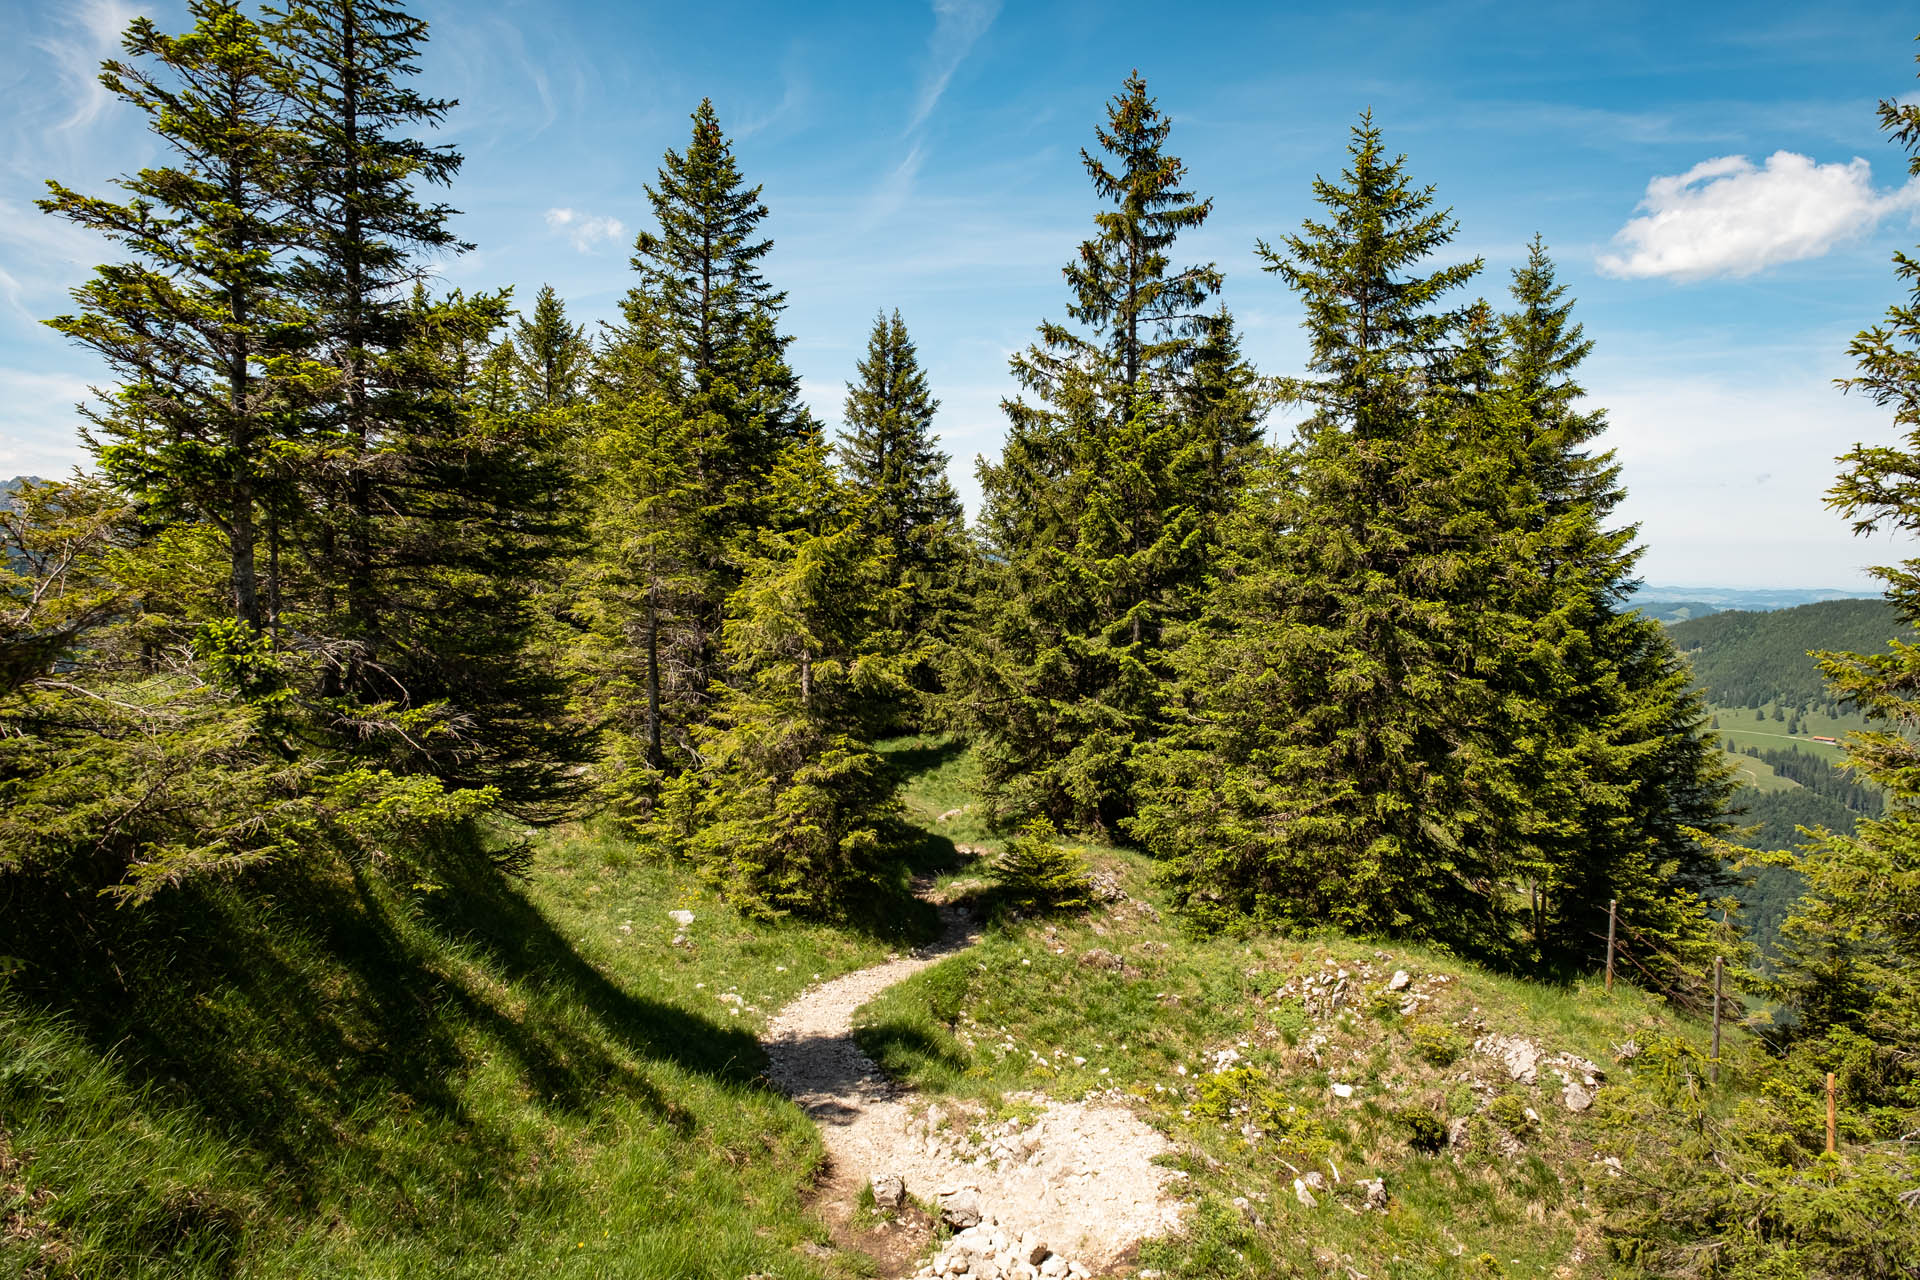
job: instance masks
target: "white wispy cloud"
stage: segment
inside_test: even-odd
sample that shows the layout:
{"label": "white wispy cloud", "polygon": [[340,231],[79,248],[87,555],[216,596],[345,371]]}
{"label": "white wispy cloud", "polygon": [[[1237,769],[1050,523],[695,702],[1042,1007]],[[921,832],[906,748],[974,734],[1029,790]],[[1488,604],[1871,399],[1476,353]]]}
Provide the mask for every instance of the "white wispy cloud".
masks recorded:
{"label": "white wispy cloud", "polygon": [[100,62],[118,52],[121,36],[139,11],[122,0],[79,0],[64,9],[60,33],[40,39],[38,46],[71,84],[76,98],[67,114],[54,127],[62,131],[86,127],[95,121],[111,100],[111,95],[98,81]]}
{"label": "white wispy cloud", "polygon": [[1000,9],[999,0],[932,0],[935,27],[929,43],[929,63],[920,85],[914,111],[905,131],[910,132],[919,127],[933,111],[958,68],[979,39],[990,27]]}
{"label": "white wispy cloud", "polygon": [[616,242],[624,239],[626,230],[623,223],[615,217],[593,215],[567,208],[557,207],[546,210],[545,221],[550,230],[566,235],[577,250],[583,253],[592,252],[601,242]]}
{"label": "white wispy cloud", "polygon": [[85,455],[78,438],[75,405],[91,397],[86,381],[72,375],[0,366],[0,477],[18,474],[58,475],[84,461]]}
{"label": "white wispy cloud", "polygon": [[1816,359],[1782,350],[1771,371],[1686,370],[1687,360],[1651,371],[1642,360],[1597,361],[1589,379],[1594,403],[1606,407],[1611,426],[1602,443],[1617,449],[1628,494],[1619,517],[1638,526],[1647,554],[1639,570],[1651,582],[1863,587],[1865,566],[1912,553],[1884,539],[1856,539],[1845,520],[1825,506],[1826,493],[1841,469],[1835,458],[1857,442],[1883,443],[1893,432],[1884,412],[1860,397],[1841,395],[1831,378],[1846,372],[1843,334],[1805,334],[1792,348],[1830,353]]}
{"label": "white wispy cloud", "polygon": [[866,199],[859,216],[859,225],[870,228],[890,218],[902,209],[911,195],[914,183],[923,161],[922,147],[916,142],[905,158],[879,182]]}
{"label": "white wispy cloud", "polygon": [[1820,164],[1806,156],[1782,150],[1757,167],[1745,156],[1724,156],[1701,162],[1683,174],[1653,178],[1639,207],[1643,214],[1630,220],[1613,238],[1618,251],[1601,255],[1597,264],[1604,273],[1619,277],[1695,280],[1716,276],[1747,276],[1774,265],[1823,256],[1839,245],[1869,233],[1883,219],[1899,211],[1920,208],[1920,180],[1886,193],[1873,187],[1869,162],[1858,157],[1847,163]]}

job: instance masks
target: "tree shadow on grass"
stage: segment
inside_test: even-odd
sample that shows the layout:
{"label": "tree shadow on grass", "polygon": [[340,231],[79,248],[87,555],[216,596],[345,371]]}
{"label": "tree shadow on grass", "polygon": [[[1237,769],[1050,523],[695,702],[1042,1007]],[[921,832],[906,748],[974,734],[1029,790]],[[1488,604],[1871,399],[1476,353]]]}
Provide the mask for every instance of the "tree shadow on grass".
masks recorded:
{"label": "tree shadow on grass", "polygon": [[[507,1116],[474,1113],[464,1081],[488,1059],[510,1063],[526,1106],[583,1120],[617,1093],[684,1139],[696,1124],[656,1065],[698,1074],[742,1095],[760,1090],[761,1048],[749,1033],[622,990],[579,956],[544,916],[475,850],[443,859],[442,889],[422,895],[375,871],[330,864],[270,867],[223,883],[179,888],[135,909],[106,906],[92,884],[0,877],[0,917],[8,922],[7,952],[24,963],[9,985],[16,1001],[74,1031],[126,1081],[126,1106],[188,1116],[257,1169],[242,1179],[297,1207],[371,1202],[394,1229],[445,1229],[469,1205],[483,1221],[486,1201],[512,1195],[529,1163],[554,1165]],[[0,1112],[43,1105],[58,1082],[0,1081]]]}
{"label": "tree shadow on grass", "polygon": [[965,755],[969,745],[960,738],[921,738],[896,740],[896,743],[876,747],[876,751],[897,774],[903,778],[924,773],[951,763]]}
{"label": "tree shadow on grass", "polygon": [[877,1064],[890,1079],[954,1079],[965,1071],[970,1062],[952,1046],[910,1022],[896,1019],[887,1019],[858,1029],[855,1039],[863,1052]]}

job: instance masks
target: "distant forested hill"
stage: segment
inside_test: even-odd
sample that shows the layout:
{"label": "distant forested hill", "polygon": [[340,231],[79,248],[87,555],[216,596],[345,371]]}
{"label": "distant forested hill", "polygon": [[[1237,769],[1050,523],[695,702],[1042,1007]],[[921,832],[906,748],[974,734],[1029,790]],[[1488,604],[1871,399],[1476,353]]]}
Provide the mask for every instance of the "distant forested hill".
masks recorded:
{"label": "distant forested hill", "polygon": [[1870,653],[1884,650],[1888,641],[1904,633],[1890,607],[1881,599],[1828,601],[1768,612],[1725,611],[1675,624],[1669,631],[1674,643],[1688,654],[1697,677],[1713,703],[1731,707],[1758,707],[1770,702],[1805,707],[1830,701],[1823,679],[1807,651],[1825,649]]}

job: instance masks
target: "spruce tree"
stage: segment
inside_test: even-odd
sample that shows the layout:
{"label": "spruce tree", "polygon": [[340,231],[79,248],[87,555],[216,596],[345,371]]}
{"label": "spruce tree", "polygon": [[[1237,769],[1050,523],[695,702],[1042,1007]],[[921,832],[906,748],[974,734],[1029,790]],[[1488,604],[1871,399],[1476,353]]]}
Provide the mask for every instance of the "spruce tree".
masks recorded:
{"label": "spruce tree", "polygon": [[[1847,768],[1885,792],[1885,815],[1860,821],[1851,835],[1822,833],[1799,863],[1809,888],[1785,927],[1787,989],[1815,1033],[1833,1028],[1869,1036],[1881,1047],[1881,1060],[1899,1069],[1881,1074],[1872,1103],[1892,1102],[1904,1092],[1910,1113],[1920,1026],[1920,749],[1909,728],[1920,714],[1920,646],[1893,640],[1884,652],[1817,654],[1834,694],[1866,716],[1872,728],[1847,737]],[[1896,276],[1908,293],[1880,322],[1858,334],[1848,348],[1858,371],[1841,385],[1889,413],[1900,438],[1895,444],[1857,444],[1840,458],[1844,468],[1829,494],[1828,505],[1848,518],[1860,535],[1888,531],[1910,536],[1920,528],[1920,504],[1910,480],[1920,462],[1920,254],[1901,250],[1893,256]],[[1920,557],[1873,569],[1903,626],[1920,623]],[[1920,177],[1920,103],[1889,98],[1878,105],[1881,128],[1907,153],[1909,174]]]}
{"label": "spruce tree", "polygon": [[[1593,448],[1607,424],[1604,412],[1587,406],[1577,370],[1592,349],[1538,236],[1524,265],[1513,273],[1513,310],[1501,317],[1498,367],[1483,393],[1506,423],[1514,473],[1504,491],[1508,572],[1496,586],[1498,604],[1518,621],[1504,667],[1503,734],[1515,747],[1509,761],[1520,790],[1510,853],[1527,894],[1533,954],[1549,964],[1567,968],[1592,957],[1592,934],[1613,900],[1631,928],[1678,956],[1703,939],[1702,902],[1721,887],[1719,862],[1693,833],[1722,833],[1730,784],[1725,764],[1703,734],[1704,706],[1685,664],[1659,623],[1626,608],[1638,556],[1633,527],[1607,524],[1624,497],[1613,451]],[[1649,970],[1664,971],[1672,962],[1647,955]]]}
{"label": "spruce tree", "polygon": [[740,359],[740,339],[749,317],[760,311],[778,311],[784,301],[761,274],[759,264],[773,245],[759,235],[759,223],[768,215],[758,186],[747,188],[709,98],[694,111],[692,137],[685,153],[668,150],[648,195],[658,230],[639,234],[633,264],[646,290],[660,301],[673,350],[703,388]]}
{"label": "spruce tree", "polygon": [[289,287],[285,258],[293,232],[283,216],[298,158],[293,73],[261,28],[227,0],[193,0],[191,32],[166,36],[148,19],[136,19],[123,38],[128,57],[103,63],[101,83],[144,114],[167,159],[121,181],[127,202],[84,196],[54,181],[40,207],[125,248],[132,260],[104,268],[72,294],[80,310],[48,324],[101,355],[119,383],[103,408],[86,411],[96,433],[90,438],[106,475],[157,513],[210,522],[226,547],[230,617],[257,632],[267,624],[260,572],[261,504],[288,421],[306,407],[313,370],[306,362],[303,335],[313,320]]}
{"label": "spruce tree", "polygon": [[740,581],[736,562],[746,539],[781,519],[769,493],[773,469],[788,445],[807,439],[816,430],[785,354],[789,340],[778,332],[777,319],[785,297],[772,289],[759,268],[772,243],[757,230],[767,213],[758,186],[747,187],[709,100],[694,111],[692,134],[685,153],[669,150],[648,193],[657,226],[638,236],[632,261],[675,367],[665,385],[683,425],[692,502],[684,513],[701,601],[676,662],[686,664],[695,687],[704,690],[727,666],[719,645],[726,599]]}
{"label": "spruce tree", "polygon": [[861,733],[874,701],[896,699],[904,690],[904,660],[880,641],[884,620],[896,607],[887,544],[866,534],[860,500],[833,472],[818,437],[789,448],[772,482],[789,527],[760,532],[729,606],[725,640],[733,679],[717,687],[711,721],[695,730],[700,763],[666,784],[651,832],[670,841],[736,904],[756,914],[821,913],[837,909],[882,873],[884,856],[895,840],[895,778]]}
{"label": "spruce tree", "polygon": [[914,653],[916,682],[922,689],[933,689],[931,658],[939,645],[953,638],[965,605],[962,594],[968,563],[961,505],[946,475],[947,456],[939,450],[932,428],[938,401],[933,398],[905,324],[897,311],[876,317],[865,356],[858,364],[858,382],[848,383],[844,430],[836,451],[842,471],[864,498],[865,526],[871,537],[884,538],[892,549],[895,582],[901,589],[902,612],[889,622],[903,651]]}
{"label": "spruce tree", "polygon": [[[1087,334],[1044,322],[1037,343],[1011,361],[1014,376],[1034,399],[1006,401],[1009,432],[1000,461],[980,464],[986,549],[980,629],[975,643],[955,657],[951,682],[980,740],[987,782],[1004,807],[1068,824],[1112,828],[1132,811],[1131,755],[1155,730],[1165,625],[1191,611],[1209,551],[1210,515],[1226,505],[1218,486],[1239,481],[1224,452],[1240,442],[1220,410],[1243,375],[1226,325],[1199,310],[1221,280],[1213,266],[1173,270],[1171,250],[1178,233],[1201,225],[1211,208],[1181,188],[1185,166],[1164,150],[1170,127],[1135,74],[1109,105],[1106,125],[1096,131],[1104,156],[1082,156],[1105,207],[1096,214],[1097,234],[1066,269],[1070,317],[1089,326]],[[1193,366],[1211,342],[1210,358],[1198,372],[1213,388],[1201,391]]]}
{"label": "spruce tree", "polygon": [[1108,106],[1106,124],[1095,129],[1102,155],[1082,150],[1080,156],[1098,197],[1112,206],[1094,215],[1100,235],[1082,243],[1078,258],[1063,270],[1072,296],[1067,315],[1092,330],[1091,338],[1059,324],[1042,324],[1040,345],[1015,361],[1016,373],[1029,389],[1041,395],[1071,367],[1092,370],[1107,414],[1115,420],[1125,420],[1143,383],[1157,397],[1171,394],[1210,321],[1201,308],[1221,288],[1222,275],[1212,264],[1174,269],[1169,252],[1180,234],[1201,227],[1213,205],[1181,188],[1187,167],[1164,149],[1172,127],[1135,70]]}
{"label": "spruce tree", "polygon": [[1170,732],[1141,761],[1146,802],[1131,829],[1162,858],[1186,908],[1205,923],[1244,917],[1390,931],[1428,930],[1483,941],[1500,907],[1483,835],[1498,818],[1504,784],[1497,747],[1485,739],[1493,698],[1477,670],[1490,625],[1472,606],[1495,572],[1491,518],[1478,494],[1494,483],[1498,457],[1462,445],[1450,413],[1467,310],[1447,303],[1480,264],[1432,265],[1454,236],[1454,223],[1384,150],[1377,127],[1365,116],[1352,133],[1349,165],[1339,182],[1316,179],[1315,194],[1328,216],[1261,254],[1302,299],[1310,341],[1310,373],[1289,390],[1316,411],[1232,516],[1216,590],[1180,652]]}
{"label": "spruce tree", "polygon": [[571,408],[580,403],[592,353],[583,325],[574,324],[567,319],[565,306],[550,285],[544,285],[538,293],[532,314],[517,321],[510,339],[512,358],[522,403],[531,411],[542,412]]}
{"label": "spruce tree", "polygon": [[300,443],[287,457],[299,498],[289,513],[301,563],[288,574],[290,645],[321,662],[316,705],[330,709],[335,740],[363,757],[466,785],[490,784],[525,813],[548,812],[561,793],[566,734],[559,729],[557,670],[536,643],[550,611],[538,593],[573,532],[561,424],[500,398],[499,372],[484,357],[508,315],[504,293],[428,295],[422,286],[435,255],[466,251],[449,226],[455,210],[423,196],[423,188],[449,183],[462,163],[458,151],[419,139],[456,105],[414,89],[427,27],[393,0],[288,0],[272,33],[297,73],[298,178],[289,187],[287,217],[300,233],[290,281],[312,320],[310,338],[329,375],[323,396],[300,420]]}
{"label": "spruce tree", "polygon": [[579,565],[577,611],[586,626],[577,661],[586,699],[607,729],[599,780],[604,798],[628,817],[644,817],[669,766],[691,758],[685,734],[706,691],[689,656],[697,653],[706,582],[696,520],[700,496],[691,463],[690,434],[666,317],[650,294],[634,288],[622,302],[623,319],[606,330],[592,367],[588,460],[589,553]]}
{"label": "spruce tree", "polygon": [[427,25],[387,0],[294,0],[272,14],[272,36],[299,75],[295,121],[301,141],[289,213],[301,230],[302,252],[291,278],[311,316],[316,353],[333,370],[333,391],[304,424],[306,451],[299,468],[309,479],[313,519],[307,533],[321,616],[312,622],[330,649],[329,692],[379,700],[395,691],[379,674],[388,655],[376,562],[385,556],[375,514],[391,505],[382,490],[392,436],[404,435],[421,402],[420,388],[396,385],[397,353],[408,343],[409,287],[424,278],[426,254],[465,249],[448,227],[450,207],[420,200],[415,184],[446,185],[462,163],[457,151],[421,142],[411,131],[439,125],[456,103],[422,96],[411,87]]}

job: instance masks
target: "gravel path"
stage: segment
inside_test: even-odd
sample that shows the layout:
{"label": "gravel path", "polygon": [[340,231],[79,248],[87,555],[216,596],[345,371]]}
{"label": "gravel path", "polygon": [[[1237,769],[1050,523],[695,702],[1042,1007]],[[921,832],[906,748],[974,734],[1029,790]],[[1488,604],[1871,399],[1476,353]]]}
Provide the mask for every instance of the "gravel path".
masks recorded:
{"label": "gravel path", "polygon": [[961,910],[942,908],[946,928],[940,941],[921,952],[850,974],[806,991],[774,1017],[766,1037],[770,1078],[817,1119],[840,1183],[857,1191],[869,1179],[892,1173],[904,1179],[909,1193],[931,1204],[942,1191],[975,1188],[986,1212],[1016,1236],[1030,1234],[1095,1271],[1120,1257],[1139,1239],[1177,1225],[1181,1207],[1164,1192],[1172,1172],[1150,1161],[1171,1148],[1167,1140],[1120,1105],[1036,1100],[1045,1110],[1036,1122],[1011,1134],[996,1130],[1005,1157],[977,1156],[941,1124],[943,1108],[933,1107],[933,1125],[911,1091],[894,1086],[852,1040],[852,1015],[883,990],[979,940]]}

